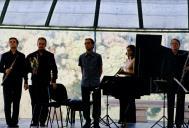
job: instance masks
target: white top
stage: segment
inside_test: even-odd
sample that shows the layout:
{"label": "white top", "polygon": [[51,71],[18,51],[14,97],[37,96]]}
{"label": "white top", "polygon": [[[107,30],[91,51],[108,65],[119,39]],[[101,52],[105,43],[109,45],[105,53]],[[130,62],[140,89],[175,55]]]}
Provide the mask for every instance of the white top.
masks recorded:
{"label": "white top", "polygon": [[131,59],[126,59],[126,60],[123,65],[122,68],[125,72],[134,73],[134,68],[135,58]]}

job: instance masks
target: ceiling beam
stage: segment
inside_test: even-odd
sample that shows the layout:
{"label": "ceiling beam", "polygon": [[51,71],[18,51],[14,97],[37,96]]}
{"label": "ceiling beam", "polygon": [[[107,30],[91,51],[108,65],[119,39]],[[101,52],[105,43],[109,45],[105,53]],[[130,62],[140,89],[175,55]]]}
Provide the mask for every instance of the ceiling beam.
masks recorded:
{"label": "ceiling beam", "polygon": [[95,14],[94,21],[94,25],[93,25],[95,29],[98,27],[98,23],[99,17],[100,8],[101,0],[96,0],[96,5]]}
{"label": "ceiling beam", "polygon": [[143,33],[189,33],[189,29],[188,28],[184,29],[172,28],[173,29],[163,28],[154,28],[148,29],[150,28],[146,29],[132,28],[127,29],[129,28],[112,28],[108,27],[108,28],[99,27],[95,29],[91,27],[65,27],[51,26],[47,27],[41,26],[30,26],[26,25],[28,26],[14,25],[0,25],[0,29],[16,29],[20,30],[18,29],[33,30],[48,30],[65,31],[88,31],[105,32],[126,32]]}
{"label": "ceiling beam", "polygon": [[5,0],[5,2],[1,13],[0,20],[0,24],[2,24],[6,13],[7,11],[7,10],[10,0]]}
{"label": "ceiling beam", "polygon": [[189,0],[187,0],[187,4],[188,14],[188,30],[189,28]]}
{"label": "ceiling beam", "polygon": [[57,0],[53,0],[52,4],[47,17],[45,24],[46,27],[49,26],[51,20],[55,7],[57,3]]}
{"label": "ceiling beam", "polygon": [[143,16],[142,9],[142,5],[141,0],[137,0],[138,14],[139,24],[139,28],[142,29],[144,28],[143,21]]}

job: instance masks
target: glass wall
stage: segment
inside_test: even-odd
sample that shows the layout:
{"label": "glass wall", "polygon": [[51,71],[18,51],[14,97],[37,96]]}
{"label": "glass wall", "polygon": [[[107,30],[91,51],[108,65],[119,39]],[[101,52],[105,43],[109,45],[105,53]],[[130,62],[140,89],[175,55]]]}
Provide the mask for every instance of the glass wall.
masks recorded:
{"label": "glass wall", "polygon": [[[47,31],[39,30],[25,30],[5,29],[1,29],[0,32],[1,37],[0,38],[0,54],[1,54],[9,50],[8,43],[9,37],[17,37],[20,42],[19,46],[19,50],[26,55],[36,50],[37,50],[37,38],[42,36],[46,37],[48,41],[47,45],[47,49],[55,54],[55,58],[57,63],[59,73],[57,82],[63,83],[66,87],[68,91],[69,98],[81,98],[80,89],[80,85],[81,75],[80,68],[78,65],[78,59],[79,55],[85,52],[84,41],[85,37],[90,37],[94,38],[94,32],[88,31],[55,31],[51,30]],[[123,63],[125,59],[126,46],[129,44],[135,44],[136,40],[136,32],[96,32],[96,51],[102,55],[103,63],[103,73],[102,77],[105,75],[114,75]],[[170,38],[176,38],[180,39],[181,43],[181,49],[189,50],[189,33],[152,33],[162,35],[162,45],[169,46]],[[23,90],[21,102],[20,115],[21,118],[31,118],[31,111],[30,98],[28,92]],[[110,102],[110,116],[114,119],[118,119],[119,114],[118,101],[110,96],[110,101],[116,103],[112,106]],[[161,112],[161,108],[150,108],[148,112],[148,119],[156,119]],[[162,100],[162,95],[158,94],[152,94],[154,95],[140,97],[143,100]],[[3,99],[2,86],[0,89],[0,104],[2,104],[0,107],[0,118],[4,118],[3,105]],[[106,108],[105,104],[106,102],[106,97],[102,95],[102,117],[104,116]],[[0,76],[2,77],[2,73]]]}

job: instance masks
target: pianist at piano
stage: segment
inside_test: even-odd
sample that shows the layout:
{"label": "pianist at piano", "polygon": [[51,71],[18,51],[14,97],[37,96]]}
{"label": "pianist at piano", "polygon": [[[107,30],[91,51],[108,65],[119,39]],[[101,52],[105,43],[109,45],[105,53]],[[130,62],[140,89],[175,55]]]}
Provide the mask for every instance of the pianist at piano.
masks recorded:
{"label": "pianist at piano", "polygon": [[[180,90],[178,85],[174,81],[174,77],[180,80],[182,72],[183,66],[187,56],[186,51],[179,50],[180,46],[179,40],[175,39],[171,39],[171,48],[168,48],[161,46],[161,36],[157,35],[139,35],[136,41],[135,63],[134,70],[135,74],[131,77],[104,76],[100,84],[103,86],[103,94],[112,96],[121,100],[120,104],[122,101],[122,97],[128,97],[129,101],[123,99],[124,102],[130,103],[130,97],[134,97],[134,99],[137,99],[144,95],[148,95],[151,93],[160,93],[153,89],[153,83],[152,81],[160,78],[166,80],[168,83],[166,87],[167,98],[168,102],[168,128],[173,128],[173,124],[176,123],[177,127],[178,127],[184,123],[184,105],[185,95]],[[175,95],[177,94],[176,116],[175,123],[173,119],[174,117],[174,109]],[[125,118],[133,116],[128,116],[128,113],[124,113]],[[121,105],[119,110],[123,110],[122,105]],[[119,73],[123,72],[123,70],[119,70]],[[126,123],[130,121],[125,119]],[[135,103],[133,101],[135,107]],[[127,105],[125,104],[127,109]]]}
{"label": "pianist at piano", "polygon": [[[136,121],[136,111],[135,98],[131,97],[119,97],[121,96],[118,97],[120,105],[120,110],[119,119],[118,123],[122,123],[126,122],[135,123]],[[124,77],[132,77],[133,74],[134,76],[134,70],[135,54],[135,46],[133,45],[128,45],[126,48],[126,55],[127,57],[125,62],[124,63],[124,64],[119,70],[116,74],[120,75],[124,75]],[[131,85],[125,85],[128,86],[133,86]]]}

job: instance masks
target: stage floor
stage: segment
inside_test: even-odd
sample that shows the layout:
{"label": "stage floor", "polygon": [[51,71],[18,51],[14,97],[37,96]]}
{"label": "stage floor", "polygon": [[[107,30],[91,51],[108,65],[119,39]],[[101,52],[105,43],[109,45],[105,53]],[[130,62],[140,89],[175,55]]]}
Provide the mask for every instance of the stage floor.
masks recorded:
{"label": "stage floor", "polygon": [[[155,122],[149,122],[147,123],[140,123],[132,124],[128,124],[128,126],[124,128],[151,128],[154,123]],[[30,123],[30,119],[20,119],[19,124],[19,128],[29,128]],[[81,125],[79,120],[76,120],[75,125],[72,125],[72,127],[69,123],[68,126],[67,128],[81,128]],[[0,119],[0,128],[8,128],[6,124],[5,119]],[[57,124],[54,120],[53,127],[54,128],[58,128]],[[101,123],[101,125],[100,123],[101,128],[108,128],[108,126],[105,126],[105,125]],[[117,127],[113,124],[111,124],[111,128],[115,128]],[[160,128],[160,126],[156,125],[156,126],[152,128]],[[62,125],[67,125],[65,124],[67,123],[63,122],[64,124]],[[119,127],[121,127],[120,125],[116,123]],[[47,127],[50,128],[50,125]],[[31,127],[34,128],[36,127]],[[45,128],[47,128],[46,126]],[[60,125],[60,122],[59,123]]]}

